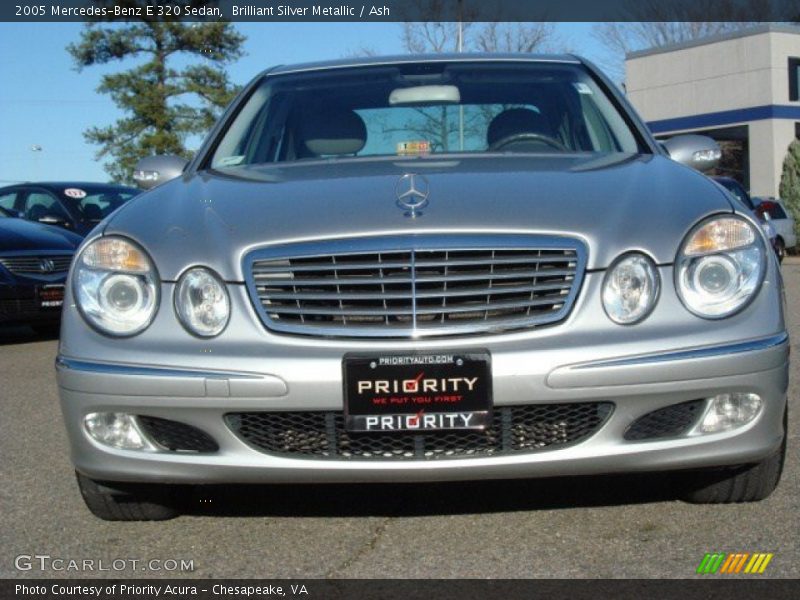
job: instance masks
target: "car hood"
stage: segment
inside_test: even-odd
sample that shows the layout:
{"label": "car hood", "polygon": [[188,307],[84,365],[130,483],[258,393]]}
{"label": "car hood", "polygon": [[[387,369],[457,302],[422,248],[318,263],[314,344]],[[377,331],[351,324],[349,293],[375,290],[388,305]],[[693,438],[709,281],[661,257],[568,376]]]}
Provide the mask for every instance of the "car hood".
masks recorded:
{"label": "car hood", "polygon": [[[164,280],[173,280],[187,267],[201,264],[213,268],[228,281],[242,281],[242,257],[256,247],[308,240],[394,234],[497,232],[572,236],[586,242],[589,269],[605,268],[622,252],[639,249],[648,253],[660,264],[672,262],[684,235],[701,217],[732,209],[723,192],[708,178],[662,156],[609,154],[605,155],[529,156],[475,156],[453,159],[432,158],[319,161],[278,166],[238,168],[224,173],[199,172],[169,182],[129,202],[109,222],[104,233],[132,236],[151,253]],[[423,175],[429,187],[429,203],[412,219],[397,204],[397,192],[405,190],[399,178],[408,173]]]}
{"label": "car hood", "polygon": [[81,243],[81,237],[57,227],[36,223],[20,218],[0,218],[0,252],[9,252],[39,250],[68,250],[71,254]]}

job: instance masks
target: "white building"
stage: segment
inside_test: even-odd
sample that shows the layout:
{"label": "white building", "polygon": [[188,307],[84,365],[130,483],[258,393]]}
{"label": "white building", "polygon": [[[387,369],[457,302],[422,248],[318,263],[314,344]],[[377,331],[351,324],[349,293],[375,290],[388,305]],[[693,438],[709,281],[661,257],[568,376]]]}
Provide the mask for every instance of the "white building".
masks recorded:
{"label": "white building", "polygon": [[792,140],[800,137],[800,27],[766,24],[738,32],[629,54],[626,58],[626,86],[628,97],[658,138],[665,138],[678,133],[701,133],[717,139],[723,147],[723,162],[716,174],[736,177],[756,196],[777,196],[784,157]]}

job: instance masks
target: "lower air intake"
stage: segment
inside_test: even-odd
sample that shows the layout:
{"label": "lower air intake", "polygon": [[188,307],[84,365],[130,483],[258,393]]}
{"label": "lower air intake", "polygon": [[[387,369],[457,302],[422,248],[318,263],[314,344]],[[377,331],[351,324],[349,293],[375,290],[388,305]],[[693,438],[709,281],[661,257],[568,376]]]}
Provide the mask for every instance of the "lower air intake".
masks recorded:
{"label": "lower air intake", "polygon": [[161,446],[171,451],[205,453],[216,452],[219,448],[214,439],[204,432],[197,428],[186,424],[170,420],[147,416],[137,416],[138,421],[144,432],[154,441]]}
{"label": "lower air intake", "polygon": [[705,402],[704,400],[695,400],[673,405],[651,412],[636,420],[625,432],[624,438],[630,441],[674,437],[684,434],[697,422]]}
{"label": "lower air intake", "polygon": [[603,402],[495,407],[492,422],[485,431],[452,431],[430,432],[354,433],[345,431],[343,413],[339,411],[291,412],[255,412],[226,414],[227,424],[235,434],[252,446],[269,454],[286,457],[343,460],[423,460],[480,457],[525,453],[558,448],[583,441],[600,429],[613,411],[613,403]]}

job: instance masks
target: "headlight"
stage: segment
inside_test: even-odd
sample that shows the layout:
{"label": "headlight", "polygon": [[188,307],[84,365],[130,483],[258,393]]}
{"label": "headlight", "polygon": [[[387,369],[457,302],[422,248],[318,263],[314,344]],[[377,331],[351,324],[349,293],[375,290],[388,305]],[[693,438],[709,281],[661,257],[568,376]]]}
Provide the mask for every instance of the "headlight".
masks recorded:
{"label": "headlight", "polygon": [[754,226],[742,218],[730,216],[712,218],[696,227],[686,238],[676,260],[675,271],[677,291],[684,305],[693,313],[703,318],[720,318],[728,316],[743,308],[755,295],[763,279],[766,263],[766,255],[761,236]]}
{"label": "headlight", "polygon": [[185,272],[179,281],[175,293],[175,308],[180,321],[189,332],[200,337],[212,337],[221,333],[227,324],[230,314],[230,304],[228,295],[225,285],[218,276],[206,268],[196,267]]}
{"label": "headlight", "polygon": [[124,238],[111,236],[99,238],[84,248],[75,265],[73,276],[73,290],[78,308],[87,322],[101,332],[116,336],[130,336],[139,333],[149,325],[157,310],[159,294],[158,275],[150,259],[138,245]]}
{"label": "headlight", "polygon": [[623,256],[616,261],[609,270],[604,281],[602,297],[605,311],[612,320],[620,324],[632,324],[640,321],[648,315],[655,305],[658,295],[660,286],[658,273],[654,264],[647,256],[639,253],[632,253]]}

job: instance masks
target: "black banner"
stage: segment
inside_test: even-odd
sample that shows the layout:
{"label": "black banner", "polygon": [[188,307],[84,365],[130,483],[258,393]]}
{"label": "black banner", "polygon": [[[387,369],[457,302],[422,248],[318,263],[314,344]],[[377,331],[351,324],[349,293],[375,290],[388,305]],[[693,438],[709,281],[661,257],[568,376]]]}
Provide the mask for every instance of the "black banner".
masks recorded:
{"label": "black banner", "polygon": [[800,21],[800,2],[795,0],[465,0],[333,0],[16,0],[0,3],[0,21],[116,21],[139,20],[231,21],[298,22],[342,22],[346,21],[379,22],[429,21],[506,22],[548,21],[554,22],[605,21],[651,21],[660,22],[683,21],[759,22]]}
{"label": "black banner", "polygon": [[300,580],[74,580],[0,580],[0,598],[24,600],[229,600],[240,598],[264,600],[285,598],[323,600],[473,600],[489,598],[508,600],[536,600],[540,599],[601,600],[607,598],[616,600],[641,599],[655,600],[666,598],[716,600],[761,599],[770,600],[795,599],[800,596],[800,582],[796,580],[775,580],[712,577],[698,580]]}

